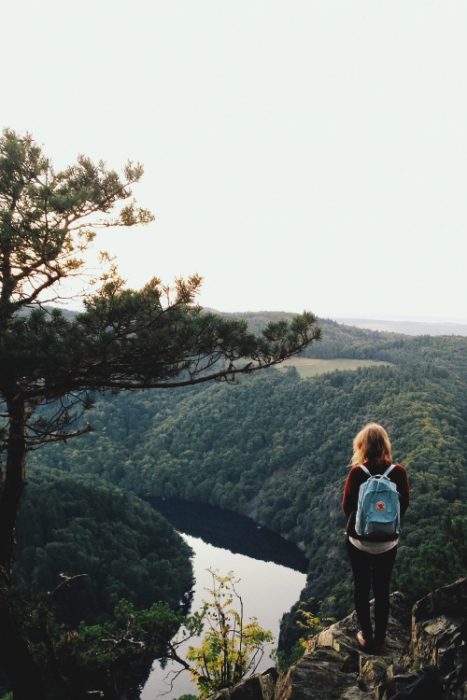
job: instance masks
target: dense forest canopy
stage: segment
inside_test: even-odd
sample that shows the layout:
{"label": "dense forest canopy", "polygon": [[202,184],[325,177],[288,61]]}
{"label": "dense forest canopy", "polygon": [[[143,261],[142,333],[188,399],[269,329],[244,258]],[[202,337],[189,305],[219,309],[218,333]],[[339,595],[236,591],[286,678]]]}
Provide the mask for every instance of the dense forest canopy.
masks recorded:
{"label": "dense forest canopy", "polygon": [[[301,545],[310,558],[309,581],[304,597],[312,601],[314,608],[340,615],[351,607],[349,569],[342,567],[343,519],[340,508],[340,495],[350,457],[352,437],[365,422],[373,419],[386,425],[393,439],[394,457],[408,467],[412,489],[412,502],[403,525],[403,536],[396,574],[396,585],[415,597],[465,571],[467,552],[462,540],[466,527],[467,473],[463,446],[466,427],[467,339],[456,337],[410,337],[351,328],[323,321],[324,339],[306,354],[328,358],[355,357],[385,360],[390,366],[366,368],[350,372],[333,372],[302,381],[294,369],[283,372],[268,369],[259,376],[242,379],[236,386],[212,385],[200,391],[194,388],[169,394],[140,392],[129,397],[104,398],[98,401],[91,417],[96,431],[71,445],[48,448],[34,458],[56,468],[99,475],[143,495],[173,496],[209,503],[248,514]],[[248,321],[260,328],[268,315]]]}
{"label": "dense forest canopy", "polygon": [[[168,522],[146,503],[135,496],[91,475],[70,474],[41,467],[32,469],[18,524],[16,561],[13,574],[12,604],[47,687],[47,698],[51,700],[78,699],[103,691],[108,698],[138,698],[155,659],[166,655],[168,642],[178,629],[188,609],[193,583],[190,549]],[[0,696],[12,684],[0,673]]]}
{"label": "dense forest canopy", "polygon": [[14,570],[15,585],[26,585],[38,591],[52,591],[62,582],[61,574],[71,577],[86,574],[61,596],[62,618],[76,626],[79,622],[94,623],[108,620],[120,599],[124,598],[139,608],[146,608],[158,601],[168,603],[174,610],[181,609],[190,592],[193,582],[189,548],[164,518],[148,505],[133,495],[88,475],[74,475],[43,469],[32,472],[18,525],[18,554]]}

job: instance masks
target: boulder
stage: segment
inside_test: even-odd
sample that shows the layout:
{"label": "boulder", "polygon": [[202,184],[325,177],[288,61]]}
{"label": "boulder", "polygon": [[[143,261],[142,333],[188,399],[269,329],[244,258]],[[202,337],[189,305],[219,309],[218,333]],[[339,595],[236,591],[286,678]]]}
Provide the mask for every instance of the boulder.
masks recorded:
{"label": "boulder", "polygon": [[274,700],[275,686],[278,674],[275,668],[271,668],[261,674],[248,678],[231,688],[227,688],[220,691],[215,695],[210,698],[210,700]]}
{"label": "boulder", "polygon": [[446,697],[461,700],[467,699],[467,577],[430,593],[414,605],[412,613],[412,630],[409,657],[410,666],[417,669],[430,664],[436,666],[442,676]]}

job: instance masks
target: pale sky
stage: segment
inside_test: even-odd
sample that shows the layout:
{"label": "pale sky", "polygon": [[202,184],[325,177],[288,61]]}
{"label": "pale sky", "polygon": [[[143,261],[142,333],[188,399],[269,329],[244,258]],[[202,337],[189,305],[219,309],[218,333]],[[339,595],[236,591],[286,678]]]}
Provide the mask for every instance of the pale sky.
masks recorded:
{"label": "pale sky", "polygon": [[139,201],[155,213],[156,222],[138,231],[114,232],[104,237],[101,245],[118,256],[121,273],[135,288],[154,275],[170,280],[196,272],[205,278],[200,303],[222,310],[311,310],[321,316],[388,317],[467,319],[466,233],[467,225],[467,3],[463,0],[392,0],[131,0],[15,0],[1,5],[2,38],[0,44],[2,71],[1,126],[32,134],[59,168],[85,153],[118,169],[129,157],[145,164],[145,176],[135,192]]}

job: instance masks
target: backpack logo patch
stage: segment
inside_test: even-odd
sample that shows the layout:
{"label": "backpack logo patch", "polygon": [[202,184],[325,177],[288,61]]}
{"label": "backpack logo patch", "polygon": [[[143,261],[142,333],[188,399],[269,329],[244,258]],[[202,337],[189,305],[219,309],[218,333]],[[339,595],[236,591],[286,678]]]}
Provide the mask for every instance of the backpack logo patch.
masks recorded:
{"label": "backpack logo patch", "polygon": [[375,504],[376,510],[380,511],[384,511],[386,506],[385,505],[384,501],[379,501]]}

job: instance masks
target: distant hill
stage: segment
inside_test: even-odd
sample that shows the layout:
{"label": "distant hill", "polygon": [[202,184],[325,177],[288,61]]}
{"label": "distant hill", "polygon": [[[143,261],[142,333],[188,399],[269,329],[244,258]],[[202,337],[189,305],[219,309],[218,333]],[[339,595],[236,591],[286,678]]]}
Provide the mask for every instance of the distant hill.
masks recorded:
{"label": "distant hill", "polygon": [[[433,336],[467,336],[467,323],[461,323],[438,321],[434,322],[424,321],[401,321],[361,318],[339,317],[335,319],[320,319],[321,324],[334,321],[342,325],[356,328],[414,336],[428,335]],[[226,312],[206,308],[205,310],[230,318],[244,319],[255,333],[271,321],[277,321],[283,319],[288,320],[294,316],[293,312],[277,311],[258,311]]]}
{"label": "distant hill", "polygon": [[450,335],[467,336],[467,324],[447,322],[405,321],[396,321],[372,319],[352,318],[345,318],[341,317],[336,319],[339,323],[364,329],[379,331],[383,331],[415,336],[422,335],[438,336],[443,335]]}
{"label": "distant hill", "polygon": [[[414,336],[426,335],[433,336],[450,336],[454,335],[467,337],[467,323],[416,321],[398,321],[379,319],[337,317],[334,321],[340,324],[356,328]],[[296,314],[291,312],[279,311],[257,311],[225,312],[206,307],[202,311],[215,313],[228,318],[235,318],[245,320],[252,331],[257,332],[266,326],[270,321],[289,320]],[[71,319],[80,312],[60,307],[60,309],[67,319]],[[320,319],[320,323],[325,324],[330,319]]]}

